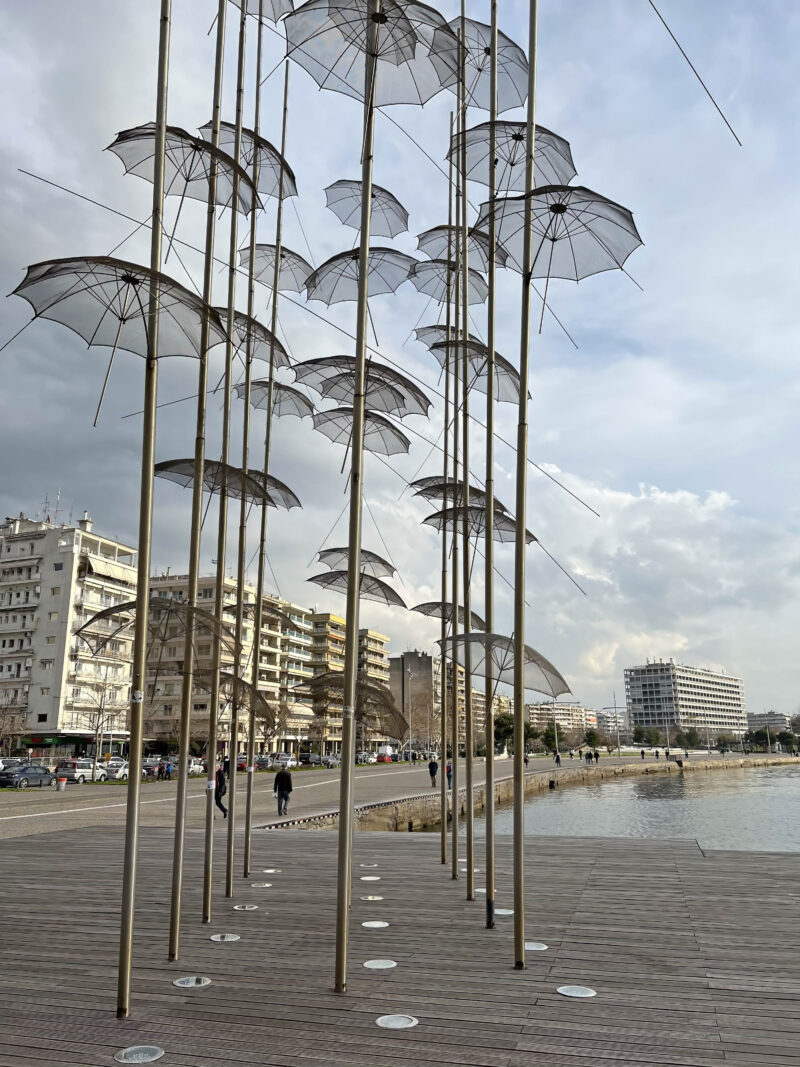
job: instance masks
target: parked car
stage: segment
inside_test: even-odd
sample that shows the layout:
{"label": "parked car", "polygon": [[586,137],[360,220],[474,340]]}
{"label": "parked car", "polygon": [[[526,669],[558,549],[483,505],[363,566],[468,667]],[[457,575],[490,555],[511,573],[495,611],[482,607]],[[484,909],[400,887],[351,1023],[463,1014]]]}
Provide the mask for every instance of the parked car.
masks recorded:
{"label": "parked car", "polygon": [[299,756],[299,761],[301,765],[316,766],[322,766],[322,758],[319,753],[307,752],[301,752]]}
{"label": "parked car", "polygon": [[376,763],[392,763],[392,758],[388,752],[379,752],[375,760]]}
{"label": "parked car", "polygon": [[161,761],[159,757],[144,757],[142,760],[142,777],[155,777],[157,773],[158,767]]}
{"label": "parked car", "polygon": [[57,782],[56,776],[45,767],[27,763],[19,763],[0,770],[0,787],[26,788],[30,786],[56,786]]}
{"label": "parked car", "polygon": [[273,769],[298,767],[296,758],[285,753],[281,753],[273,758]]}
{"label": "parked car", "polygon": [[105,766],[106,773],[109,780],[127,781],[129,774],[129,766],[128,762],[123,762],[119,764],[114,764],[110,763]]}
{"label": "parked car", "polygon": [[341,757],[337,755],[327,755],[322,757],[322,765],[328,768],[335,768],[341,766]]}
{"label": "parked car", "polygon": [[188,761],[188,776],[200,776],[205,774],[206,769],[202,761],[196,757],[190,757]]}
{"label": "parked car", "polygon": [[16,765],[26,762],[22,757],[4,757],[0,759],[0,771]]}
{"label": "parked car", "polygon": [[[82,784],[93,779],[93,761],[89,759],[61,760],[56,767],[55,774],[57,778],[62,778]],[[107,777],[106,770],[102,764],[98,764],[94,780],[100,782],[105,781]]]}
{"label": "parked car", "polygon": [[255,766],[257,770],[267,770],[271,768],[272,764],[272,758],[270,754],[260,754],[255,757]]}

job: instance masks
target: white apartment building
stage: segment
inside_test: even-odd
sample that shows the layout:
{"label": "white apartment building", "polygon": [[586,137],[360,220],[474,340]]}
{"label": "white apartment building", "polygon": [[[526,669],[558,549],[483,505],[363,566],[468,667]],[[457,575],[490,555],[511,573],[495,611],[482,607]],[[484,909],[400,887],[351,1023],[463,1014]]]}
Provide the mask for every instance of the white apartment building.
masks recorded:
{"label": "white apartment building", "polygon": [[598,725],[597,712],[577,703],[551,701],[534,703],[526,705],[529,723],[538,730],[542,730],[555,721],[560,728],[566,732],[578,733],[583,734],[588,728],[596,729]]}
{"label": "white apartment building", "polygon": [[110,621],[97,626],[110,638],[98,649],[74,633],[99,610],[136,598],[136,548],[93,532],[92,521],[86,512],[77,525],[8,517],[0,527],[0,708],[18,710],[26,731],[19,744],[48,759],[90,751],[100,735],[126,740],[132,657],[132,633],[111,636],[116,628]]}
{"label": "white apartment building", "polygon": [[703,733],[740,735],[748,729],[748,722],[744,701],[742,680],[724,673],[660,660],[625,669],[626,704],[630,726],[657,727],[665,736],[679,729],[684,730],[694,728]]}
{"label": "white apartment building", "polygon": [[772,733],[776,734],[783,731],[791,731],[791,716],[787,714],[771,710],[760,713],[747,713],[747,722],[748,730],[753,731],[761,729],[767,729]]}
{"label": "white apartment building", "polygon": [[600,733],[605,735],[612,739],[616,737],[618,731],[620,735],[627,734],[628,730],[627,720],[624,707],[603,709],[597,711],[597,728]]}

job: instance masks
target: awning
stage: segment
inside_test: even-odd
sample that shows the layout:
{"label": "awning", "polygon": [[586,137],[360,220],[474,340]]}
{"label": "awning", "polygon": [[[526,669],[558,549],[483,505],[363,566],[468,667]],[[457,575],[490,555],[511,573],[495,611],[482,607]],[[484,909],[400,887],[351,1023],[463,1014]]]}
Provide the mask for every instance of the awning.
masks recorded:
{"label": "awning", "polygon": [[95,556],[88,556],[87,560],[90,572],[95,575],[119,581],[131,586],[137,586],[137,572],[136,568],[118,563]]}

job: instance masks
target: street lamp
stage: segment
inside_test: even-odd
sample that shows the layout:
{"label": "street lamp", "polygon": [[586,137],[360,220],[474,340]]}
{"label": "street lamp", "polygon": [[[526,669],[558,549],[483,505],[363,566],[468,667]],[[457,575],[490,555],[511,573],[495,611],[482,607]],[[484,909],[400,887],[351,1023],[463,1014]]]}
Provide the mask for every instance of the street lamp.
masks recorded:
{"label": "street lamp", "polygon": [[615,723],[618,755],[618,759],[621,759],[620,737],[619,732],[619,718],[616,701],[616,695],[614,690],[613,695],[613,705],[604,707],[602,710],[614,710],[615,716]]}
{"label": "street lamp", "polygon": [[409,732],[408,755],[408,759],[409,765],[411,765],[412,759],[412,685],[413,673],[410,668],[405,671],[409,679],[408,696],[408,720]]}

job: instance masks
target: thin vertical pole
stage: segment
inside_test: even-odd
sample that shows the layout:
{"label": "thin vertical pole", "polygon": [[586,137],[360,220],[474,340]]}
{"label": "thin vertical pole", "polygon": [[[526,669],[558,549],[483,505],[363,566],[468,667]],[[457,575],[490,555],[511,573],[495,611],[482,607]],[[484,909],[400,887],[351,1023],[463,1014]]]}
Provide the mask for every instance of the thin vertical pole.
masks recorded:
{"label": "thin vertical pole", "polygon": [[[459,877],[458,859],[459,855],[459,779],[458,766],[460,729],[458,699],[458,660],[456,650],[456,639],[459,632],[459,509],[458,505],[460,404],[459,393],[460,372],[457,352],[460,323],[460,273],[456,268],[453,290],[453,326],[452,337],[448,337],[448,349],[453,369],[453,455],[452,508],[453,524],[451,554],[452,573],[451,577],[452,595],[451,631],[453,638],[453,651],[451,661],[452,743],[451,838],[451,878],[456,881]],[[461,188],[456,167],[455,200],[455,219],[460,219],[461,201]]]}
{"label": "thin vertical pole", "polygon": [[[444,652],[444,644],[448,630],[448,544],[447,529],[442,530],[441,616],[441,627],[442,653],[440,659],[440,703],[441,725],[440,773],[440,829],[441,863],[447,864],[447,778],[446,774],[447,746],[447,700],[446,681],[447,661]],[[443,438],[443,491],[442,506],[443,510],[456,502],[448,495],[449,469],[450,370],[450,343],[451,321],[452,281],[449,265],[452,259],[451,241],[453,218],[453,163],[451,154],[449,165],[448,212],[448,248],[447,257],[448,267],[446,297],[446,317],[447,345],[445,351],[445,392]],[[450,118],[450,138],[452,143],[454,124],[452,112]]]}
{"label": "thin vertical pole", "polygon": [[[494,199],[497,195],[496,142],[498,57],[498,17],[497,0],[491,0],[490,50],[490,109],[489,152],[488,271],[486,394],[485,529],[484,548],[485,572],[485,633],[494,633],[494,477],[493,472],[494,438],[495,309],[496,253],[496,224]],[[494,687],[490,650],[487,642],[485,660],[487,667],[485,686],[486,690],[485,733],[486,766],[485,781],[485,855],[486,929],[494,929],[495,883],[494,708]]]}
{"label": "thin vertical pole", "polygon": [[[284,168],[288,107],[289,63],[287,59],[285,66],[283,101],[281,149],[281,166],[279,175],[272,299],[269,374],[264,449],[264,485],[267,487],[270,469],[271,435],[273,412],[275,367],[275,349],[280,271],[284,185]],[[254,695],[257,691],[259,677],[260,639],[263,608],[268,508],[266,501],[262,502],[258,556],[258,571],[254,626],[254,656],[251,682]],[[249,721],[247,766],[248,770],[245,819],[244,856],[244,878],[250,874],[254,776],[255,710],[251,705]],[[251,302],[254,298],[255,253],[255,227],[251,235],[248,307],[248,315],[252,315]]]}
{"label": "thin vertical pole", "polygon": [[[170,916],[169,959],[174,961],[178,958],[180,943],[181,902],[184,850],[186,802],[188,782],[188,759],[193,690],[195,631],[194,610],[196,605],[200,560],[206,419],[209,336],[208,310],[212,299],[217,182],[217,160],[212,152],[209,170],[204,261],[203,294],[204,307],[201,330],[191,515],[189,565],[187,584],[187,623],[183,653],[183,670],[179,734],[179,758],[174,837]],[[218,10],[211,126],[211,146],[216,150],[219,144],[226,5],[228,0],[219,0]],[[213,767],[214,761],[212,753],[208,765]]]}
{"label": "thin vertical pole", "polygon": [[[464,633],[471,632],[471,565],[469,511],[469,324],[468,211],[466,141],[468,98],[466,83],[466,56],[467,52],[465,0],[461,0],[461,45],[460,80],[462,97],[459,171],[462,189],[460,227],[460,253],[462,284],[461,294],[462,308],[462,351],[461,355],[463,390],[462,421],[462,502],[463,506],[462,545],[464,620]],[[465,642],[465,780],[466,802],[465,816],[466,828],[466,900],[475,900],[474,856],[473,735],[472,680],[471,651]]]}
{"label": "thin vertical pole", "polygon": [[[156,426],[158,338],[160,301],[156,284],[151,281],[148,308],[148,349],[145,371],[144,406],[140,499],[136,612],[131,687],[129,760],[117,990],[117,1018],[128,1018],[130,1011],[132,953],[134,922],[143,722],[143,707],[146,671],[149,597],[149,580],[153,501],[154,459]],[[155,142],[153,168],[153,191],[150,269],[159,273],[161,265],[168,80],[171,19],[171,0],[161,0],[158,63]]]}
{"label": "thin vertical pole", "polygon": [[[244,615],[243,595],[238,595],[236,604],[229,754],[229,801],[227,827],[225,897],[233,897],[236,808],[236,786],[238,753],[240,691],[239,687]],[[236,275],[238,251],[238,217],[235,210],[239,194],[238,169],[232,181],[232,194],[227,320],[228,342],[226,346],[223,445],[225,456],[222,463],[228,463],[233,353],[233,341],[235,316]],[[238,50],[234,146],[233,157],[238,165],[240,160],[242,136],[247,2],[241,3]],[[237,572],[241,574],[243,582],[245,548],[240,534],[238,550],[239,558]],[[220,510],[227,513],[227,487],[223,478],[220,496]],[[249,434],[249,396],[244,409],[244,423]],[[242,507],[246,508],[244,474],[242,480]],[[224,567],[225,548],[218,560]],[[218,680],[219,665],[215,665],[215,676]],[[249,221],[255,227],[255,216]],[[252,373],[249,364],[246,373]],[[240,585],[237,579],[237,594]]]}
{"label": "thin vertical pole", "polygon": [[366,337],[367,331],[369,247],[372,191],[375,85],[381,0],[367,0],[366,31],[359,264],[349,512],[348,569],[342,735],[342,758],[339,812],[335,967],[335,992],[346,992],[346,983],[352,853],[353,797],[353,771],[355,751],[354,714],[356,699],[358,640],[365,400]]}
{"label": "thin vertical pole", "polygon": [[525,576],[528,415],[528,396],[530,329],[530,300],[532,265],[532,233],[533,213],[531,195],[534,185],[535,117],[535,91],[538,0],[531,0],[529,19],[529,68],[527,118],[524,229],[520,334],[520,350],[516,482],[514,609],[514,780],[513,814],[514,891],[514,944],[515,968],[525,968],[524,865],[524,756]]}

